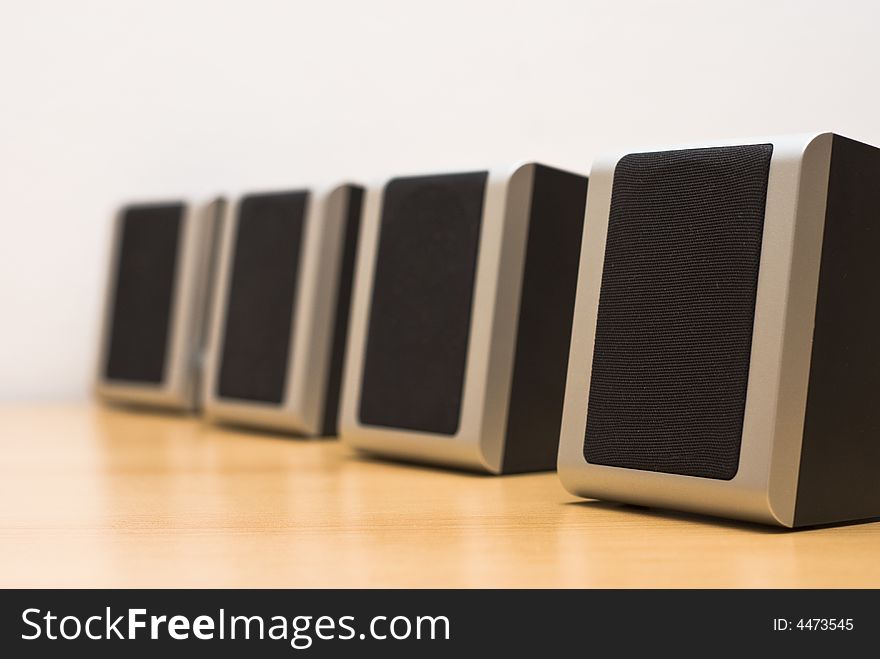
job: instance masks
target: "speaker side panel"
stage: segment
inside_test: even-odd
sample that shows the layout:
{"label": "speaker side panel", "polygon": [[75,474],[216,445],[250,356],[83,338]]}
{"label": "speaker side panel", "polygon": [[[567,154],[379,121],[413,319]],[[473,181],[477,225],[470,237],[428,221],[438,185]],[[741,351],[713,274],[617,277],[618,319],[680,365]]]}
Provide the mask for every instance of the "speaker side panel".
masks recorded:
{"label": "speaker side panel", "polygon": [[322,426],[322,435],[334,437],[337,433],[337,424],[340,397],[354,281],[355,265],[361,221],[364,192],[363,188],[355,186],[348,186],[347,210],[346,214],[334,317],[330,359],[328,369]]}
{"label": "speaker side panel", "polygon": [[877,301],[880,269],[880,149],[835,135],[833,139],[808,391],[794,521],[797,527],[880,516],[880,406],[877,401],[880,390],[880,306]]}
{"label": "speaker side panel", "polygon": [[191,352],[193,356],[191,365],[192,381],[189,386],[195,410],[202,408],[204,403],[202,396],[208,357],[207,353],[215,293],[218,278],[220,245],[226,208],[226,198],[218,197],[204,207],[200,216],[199,247],[197,258],[195,293],[191,302],[190,316],[192,320]]}
{"label": "speaker side panel", "polygon": [[564,397],[587,188],[587,178],[537,164],[535,168],[517,331],[512,383],[510,393],[502,467],[504,473],[554,469],[556,462]]}

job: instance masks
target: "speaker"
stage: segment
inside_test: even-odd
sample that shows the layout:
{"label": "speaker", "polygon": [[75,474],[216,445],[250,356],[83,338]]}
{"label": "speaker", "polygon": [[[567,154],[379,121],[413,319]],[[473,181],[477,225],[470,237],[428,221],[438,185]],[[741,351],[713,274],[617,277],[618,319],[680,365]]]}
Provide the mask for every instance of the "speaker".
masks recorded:
{"label": "speaker", "polygon": [[198,408],[201,365],[213,273],[215,242],[225,202],[219,198],[207,203],[191,206],[183,202],[134,204],[123,208],[116,216],[95,392],[99,398],[113,402],[149,405],[164,408],[190,411]]}
{"label": "speaker", "polygon": [[364,189],[353,185],[342,185],[332,189],[287,191],[247,195],[230,208],[223,239],[204,393],[206,416],[211,420],[310,435],[335,435],[355,258]]}
{"label": "speaker", "polygon": [[564,487],[578,496],[693,511],[794,528],[880,516],[880,351],[877,291],[880,273],[880,149],[833,134],[825,133],[612,155],[597,162],[591,173],[558,464]]}
{"label": "speaker", "polygon": [[396,178],[367,192],[353,306],[351,332],[344,379],[340,437],[352,447],[387,457],[497,473],[553,469],[556,457],[587,184],[586,177],[537,164],[526,164],[502,170]]}

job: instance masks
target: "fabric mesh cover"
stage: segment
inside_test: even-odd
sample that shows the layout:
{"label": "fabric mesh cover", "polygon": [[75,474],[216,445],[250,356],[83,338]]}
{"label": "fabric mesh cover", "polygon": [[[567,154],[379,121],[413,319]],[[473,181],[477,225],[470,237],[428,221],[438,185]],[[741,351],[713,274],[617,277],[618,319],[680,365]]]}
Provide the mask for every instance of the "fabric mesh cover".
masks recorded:
{"label": "fabric mesh cover", "polygon": [[717,479],[733,479],[738,468],[748,377],[768,178],[772,144],[631,154],[621,159],[615,169],[597,321],[584,448],[588,463]]}
{"label": "fabric mesh cover", "polygon": [[450,436],[456,433],[459,427],[484,198],[487,172],[401,178],[390,181],[384,190],[381,223],[365,352],[359,418],[364,425],[389,427]]}
{"label": "fabric mesh cover", "polygon": [[159,205],[133,206],[123,210],[110,317],[109,342],[104,374],[107,380],[159,384],[165,381],[167,357],[171,334],[171,319],[178,265],[178,256],[184,207],[182,203]]}
{"label": "fabric mesh cover", "polygon": [[307,191],[254,194],[243,198],[239,207],[223,335],[217,393],[219,397],[279,404],[284,400],[289,365],[303,231],[308,195]]}

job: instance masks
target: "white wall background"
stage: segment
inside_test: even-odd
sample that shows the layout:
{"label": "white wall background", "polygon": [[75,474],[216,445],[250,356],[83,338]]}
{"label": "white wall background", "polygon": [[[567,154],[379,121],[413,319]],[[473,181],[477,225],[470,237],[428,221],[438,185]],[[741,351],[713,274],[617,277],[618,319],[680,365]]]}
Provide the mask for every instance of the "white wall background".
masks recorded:
{"label": "white wall background", "polygon": [[70,1],[1,0],[0,19],[0,400],[71,399],[87,397],[95,355],[111,213],[126,198],[190,196],[456,168],[485,166],[528,157],[586,171],[594,155],[610,146],[662,144],[706,138],[829,129],[880,145],[880,4],[872,1],[674,1],[449,0],[427,3],[388,0],[287,2],[278,0]]}

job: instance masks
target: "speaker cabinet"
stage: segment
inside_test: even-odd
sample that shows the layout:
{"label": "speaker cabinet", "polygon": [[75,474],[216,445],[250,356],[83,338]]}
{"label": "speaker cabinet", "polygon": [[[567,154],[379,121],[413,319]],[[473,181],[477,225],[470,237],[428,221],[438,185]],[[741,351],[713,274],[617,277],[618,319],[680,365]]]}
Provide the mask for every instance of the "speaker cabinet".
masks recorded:
{"label": "speaker cabinet", "polygon": [[880,340],[880,307],[877,303],[880,262],[880,150],[831,133],[613,155],[596,163],[591,174],[559,454],[559,473],[568,491],[584,497],[685,510],[792,527],[840,522],[880,516]]}
{"label": "speaker cabinet", "polygon": [[222,198],[193,207],[181,202],[137,204],[124,207],[116,218],[98,369],[95,388],[96,395],[103,400],[190,411],[198,407],[201,365],[213,273],[215,245],[224,206]]}
{"label": "speaker cabinet", "polygon": [[353,447],[388,457],[498,473],[553,469],[556,457],[587,184],[587,178],[534,163],[498,171],[397,178],[367,193],[343,392],[341,438]]}
{"label": "speaker cabinet", "polygon": [[285,431],[303,435],[335,435],[355,257],[363,195],[363,189],[349,184],[326,190],[306,190],[247,195],[230,209],[224,232],[205,386],[205,414],[211,420]]}

